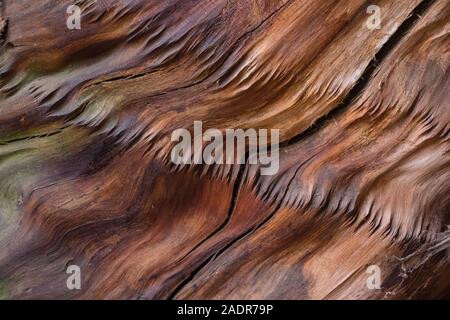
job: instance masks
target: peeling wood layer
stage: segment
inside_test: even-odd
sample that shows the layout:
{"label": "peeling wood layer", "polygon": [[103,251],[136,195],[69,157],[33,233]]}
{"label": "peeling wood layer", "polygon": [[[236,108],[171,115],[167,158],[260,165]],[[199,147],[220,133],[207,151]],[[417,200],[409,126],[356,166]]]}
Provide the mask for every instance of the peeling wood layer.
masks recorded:
{"label": "peeling wood layer", "polygon": [[[423,1],[364,0],[148,1],[42,1],[38,2],[0,1],[0,272],[0,298],[27,299],[357,299],[449,298],[450,292],[449,261],[450,157],[450,4],[449,0]],[[194,121],[203,121],[203,129],[280,129],[280,166],[276,175],[261,175],[261,166],[253,164],[248,153],[244,164],[173,164],[170,159],[173,130],[184,128],[193,131]],[[73,3],[81,8],[81,29],[69,30],[66,25],[67,7]],[[81,290],[68,290],[66,269],[75,264],[82,270]],[[381,289],[367,288],[367,266],[378,265],[382,271]],[[371,30],[366,26],[369,4],[381,7],[382,27]]]}

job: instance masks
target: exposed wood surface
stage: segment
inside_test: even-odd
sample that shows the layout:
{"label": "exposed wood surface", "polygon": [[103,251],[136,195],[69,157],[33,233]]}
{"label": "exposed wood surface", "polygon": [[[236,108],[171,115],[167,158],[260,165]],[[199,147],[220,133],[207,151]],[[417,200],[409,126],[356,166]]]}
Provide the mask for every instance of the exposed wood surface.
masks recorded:
{"label": "exposed wood surface", "polygon": [[[275,0],[53,1],[0,1],[0,298],[27,299],[385,299],[450,298],[450,103],[450,1],[345,0]],[[193,122],[202,120],[204,130],[235,128],[280,129],[280,170],[273,176],[262,176],[259,165],[175,165],[170,162],[171,134],[176,128],[192,129]],[[74,3],[82,8],[81,30],[66,29],[67,6]],[[82,271],[81,290],[67,290],[67,265],[77,264]],[[369,30],[366,25],[368,5],[379,5],[382,15],[381,29]],[[366,287],[367,266],[378,265],[382,272],[381,290]]]}

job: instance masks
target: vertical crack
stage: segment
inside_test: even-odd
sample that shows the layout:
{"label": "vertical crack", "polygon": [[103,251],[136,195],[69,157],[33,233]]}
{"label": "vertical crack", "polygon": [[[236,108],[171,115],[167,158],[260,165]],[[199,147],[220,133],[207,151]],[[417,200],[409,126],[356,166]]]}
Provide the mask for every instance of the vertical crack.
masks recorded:
{"label": "vertical crack", "polygon": [[[242,187],[243,182],[243,178],[245,170],[245,164],[241,164],[236,179],[234,183],[232,195],[228,212],[227,216],[221,225],[218,227],[209,235],[200,242],[185,255],[181,260],[182,260],[193,252],[204,243],[211,238],[224,229],[228,224],[235,210],[239,194]],[[188,277],[184,280],[169,294],[168,299],[171,300],[178,294],[186,284],[190,282],[199,271],[217,255],[217,253],[210,256],[203,261],[197,268],[192,271]]]}
{"label": "vertical crack", "polygon": [[[329,120],[337,116],[346,110],[351,103],[363,92],[373,75],[376,69],[395,48],[403,38],[414,26],[421,18],[421,17],[433,4],[437,0],[422,0],[412,11],[409,17],[403,21],[399,27],[384,44],[369,63],[359,79],[340,104],[326,115],[318,119],[314,126],[311,127],[284,143],[280,144],[280,148],[293,144],[317,132],[326,125]],[[224,246],[224,247],[208,257],[183,280],[168,296],[170,300],[174,299],[177,295],[187,284],[193,280],[196,275],[210,263],[236,243],[257,230],[267,223],[275,214],[279,210],[280,206],[279,204],[276,209],[261,222],[250,228]],[[228,216],[220,226],[191,250],[186,256],[193,252],[196,248],[225,228],[229,222],[235,209],[239,192],[243,182],[243,174],[245,166],[241,165],[233,190]]]}
{"label": "vertical crack", "polygon": [[211,238],[225,228],[228,224],[231,218],[236,207],[238,197],[242,186],[243,180],[243,174],[245,170],[245,164],[241,165],[234,184],[233,189],[232,195],[228,212],[227,216],[221,225],[218,227],[209,235],[200,242],[185,255],[182,259],[189,255],[205,242]]}
{"label": "vertical crack", "polygon": [[371,79],[378,66],[380,66],[387,56],[391,53],[404,37],[415,25],[432,5],[437,1],[435,0],[423,0],[414,8],[409,16],[398,28],[384,44],[369,63],[359,79],[349,92],[341,103],[325,115],[319,118],[312,126],[285,142],[280,144],[280,148],[294,144],[310,136],[319,131],[326,126],[328,122],[346,111],[349,106],[364,90]]}

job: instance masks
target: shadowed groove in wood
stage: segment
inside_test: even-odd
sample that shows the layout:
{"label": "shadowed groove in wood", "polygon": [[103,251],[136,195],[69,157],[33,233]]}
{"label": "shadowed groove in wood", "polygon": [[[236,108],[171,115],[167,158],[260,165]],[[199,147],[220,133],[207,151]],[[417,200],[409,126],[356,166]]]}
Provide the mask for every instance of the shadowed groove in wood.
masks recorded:
{"label": "shadowed groove in wood", "polygon": [[[379,70],[384,66],[388,66],[387,69],[395,64],[389,63],[380,66],[377,71],[379,74],[375,76],[376,77],[369,82],[372,82],[371,87],[364,91],[364,95],[359,95],[358,99],[352,102],[350,108],[346,108],[336,109],[339,111],[336,115],[332,113],[331,117],[334,121],[323,121],[322,128],[326,125],[326,128],[312,131],[308,134],[301,137],[307,142],[298,141],[298,147],[296,147],[294,143],[292,150],[299,150],[304,145],[308,145],[309,141],[317,140],[316,145],[323,144],[324,146],[323,139],[332,139],[334,138],[326,138],[321,132],[329,131],[329,132],[333,131],[332,127],[336,126],[338,130],[333,130],[339,132],[343,128],[345,128],[345,118],[348,117],[350,118],[355,116],[359,110],[357,109],[363,110],[362,108],[366,109],[366,106],[371,104],[367,102],[367,97],[363,96],[375,92],[380,92],[375,89],[373,83],[376,79],[381,78],[388,73],[388,71],[382,72]],[[407,213],[401,218],[406,220],[399,226],[398,221],[399,215],[393,216],[397,225],[385,225],[380,225],[380,221],[375,221],[374,230],[380,228],[383,232],[387,230],[389,234],[396,236],[398,235],[400,239],[407,237],[415,237],[421,235],[427,237],[431,237],[442,228],[442,225],[445,218],[430,214],[427,218],[432,219],[427,222],[420,216],[416,216],[423,214],[425,210],[420,209],[415,213]],[[324,211],[334,210],[333,209],[326,209],[326,206],[330,204],[329,202],[323,203],[318,202],[312,203],[308,203],[308,201],[312,201],[307,194],[304,197],[301,193],[303,192],[301,187],[294,188],[294,190],[299,190],[297,195],[295,191],[291,194],[286,201],[286,197],[282,198],[278,195],[276,190],[285,190],[289,189],[294,178],[299,172],[299,170],[308,170],[308,167],[304,168],[300,165],[290,169],[293,173],[290,177],[290,183],[288,179],[280,185],[276,186],[277,185],[271,182],[275,179],[272,177],[259,179],[263,181],[266,180],[262,189],[258,187],[259,193],[264,195],[267,199],[271,199],[277,201],[284,201],[282,205],[292,205],[301,207],[310,205],[315,206],[324,206]],[[428,106],[423,93],[427,92],[431,92],[434,90],[431,85],[427,84],[425,88],[421,89],[419,87],[415,93],[410,93],[411,96],[410,101],[406,101],[402,104],[412,110],[419,110],[418,102],[426,109],[430,109],[437,115],[443,112],[448,112],[448,102],[445,98],[434,102],[428,102],[432,105],[435,105],[434,110]],[[445,138],[448,124],[446,116],[442,115],[437,117],[430,113],[425,113],[426,122],[432,119],[436,119],[435,124],[430,125],[435,127],[435,137],[443,137],[442,143],[443,143],[442,147],[445,150],[447,144],[448,138]],[[338,207],[334,209],[344,213],[346,212],[359,211],[359,218],[369,217],[369,213],[364,213],[365,208],[363,211],[357,208],[356,204],[348,202],[349,208],[340,208],[338,203]],[[448,21],[448,12],[447,7],[441,5],[443,3],[437,3],[433,14],[440,13],[442,18]],[[416,37],[423,37],[423,32],[431,29],[428,26],[424,27],[423,24],[419,28],[415,28],[415,33]],[[375,219],[379,219],[382,217],[389,217],[382,211],[377,215],[371,215],[370,219],[366,219],[364,221],[373,223]],[[443,72],[442,75],[441,80],[433,80],[442,84],[441,88],[447,87],[448,80]],[[431,54],[436,54],[433,58],[438,60],[440,59],[447,62],[438,52],[428,51]],[[422,111],[418,111],[412,114],[412,117],[416,117],[420,120],[423,115]],[[405,54],[400,53],[398,48],[395,53],[390,55],[391,59]],[[331,194],[327,195],[320,195],[319,193],[318,197],[329,201],[332,196]],[[417,81],[419,85],[423,78],[418,75],[413,75],[409,78],[421,79]],[[427,94],[433,100],[443,94],[433,95]],[[309,156],[307,156],[305,163],[315,161]],[[440,73],[433,71],[429,73],[434,77]],[[392,87],[398,86],[398,83],[391,82],[390,91]],[[405,39],[411,38],[410,43],[415,40],[409,34]],[[426,230],[429,226],[428,223],[432,224],[432,230]],[[374,112],[370,110],[370,117],[374,118]],[[381,116],[389,114],[388,110],[385,110],[384,114],[380,114]],[[404,39],[403,50],[408,44]],[[377,97],[375,102],[380,104],[380,99]],[[387,101],[387,103],[397,103],[393,101]],[[364,190],[361,185],[357,189]],[[285,179],[282,177],[275,177],[278,179]],[[261,182],[256,181],[258,186]],[[409,227],[407,222],[412,223]],[[317,178],[319,173],[315,172]],[[445,207],[445,201],[443,197],[444,202],[443,207]],[[421,226],[420,223],[427,223]],[[416,149],[417,153],[421,149]],[[349,159],[349,161],[354,161],[354,159]],[[335,132],[333,137],[337,136]],[[314,193],[314,191],[306,191],[309,192]],[[375,109],[376,105],[372,104]],[[422,68],[418,68],[418,70],[422,70]],[[436,90],[440,90],[438,86]],[[376,125],[372,125],[373,129]],[[378,133],[374,133],[371,135],[375,135]],[[322,135],[320,139],[316,139]],[[286,149],[290,149],[288,145]],[[308,149],[313,147],[305,147]],[[306,154],[301,156],[306,157]],[[413,53],[409,54],[413,56]],[[404,81],[410,81],[409,79]],[[402,105],[399,102],[398,105]],[[429,111],[425,110],[423,111],[427,112]],[[444,219],[438,222],[442,218]],[[429,61],[434,61],[430,59]],[[392,112],[390,116],[392,117]],[[415,120],[413,119],[415,125]],[[422,122],[419,127],[422,125]],[[370,214],[370,207],[369,212]]]}
{"label": "shadowed groove in wood", "polygon": [[[0,248],[0,293],[10,298],[134,299],[179,298],[250,298],[377,299],[449,297],[448,250],[450,139],[449,99],[449,0],[397,1],[387,0],[315,1],[310,0],[204,1],[75,1],[82,9],[82,29],[69,31],[65,26],[67,6],[73,2],[46,0],[39,4],[2,0],[0,15]],[[202,120],[204,128],[281,129],[280,170],[275,176],[260,176],[259,165],[175,165],[170,161],[171,133],[178,128],[193,130],[193,121]],[[385,274],[381,291],[371,291],[364,286],[367,265],[378,264]],[[65,269],[72,264],[80,266],[83,275],[81,291],[67,290]],[[367,5],[379,5],[383,18],[380,29],[367,29]]]}
{"label": "shadowed groove in wood", "polygon": [[287,141],[281,147],[296,143],[317,132],[329,122],[344,111],[348,109],[349,105],[358,97],[365,88],[370,80],[376,69],[383,61],[389,53],[401,40],[404,35],[409,32],[412,28],[435,1],[431,0],[427,0],[421,2],[413,11],[410,15],[410,17],[403,22],[395,32],[375,55],[359,79],[340,105],[337,106],[324,116],[320,118],[310,127],[303,132]]}

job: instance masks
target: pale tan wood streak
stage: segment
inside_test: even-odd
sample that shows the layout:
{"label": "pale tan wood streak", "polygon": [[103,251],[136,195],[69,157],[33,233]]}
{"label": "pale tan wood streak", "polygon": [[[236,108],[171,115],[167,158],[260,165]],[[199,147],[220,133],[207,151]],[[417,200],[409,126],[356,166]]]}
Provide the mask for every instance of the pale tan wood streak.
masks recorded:
{"label": "pale tan wood streak", "polygon": [[[449,296],[448,260],[450,191],[449,31],[450,1],[342,0],[260,0],[76,1],[82,10],[81,30],[68,30],[66,7],[74,1],[38,1],[1,1],[0,28],[0,298],[115,299],[217,298],[352,299],[440,298]],[[193,121],[203,121],[203,128],[281,129],[280,171],[272,176],[262,176],[258,165],[175,165],[170,161],[171,133],[178,128],[193,130]],[[382,271],[382,289],[370,291],[366,285],[368,265],[378,265]],[[74,263],[82,269],[81,290],[68,290],[66,268]],[[381,28],[372,30],[366,26],[368,5],[379,5],[382,15]]]}
{"label": "pale tan wood streak", "polygon": [[[330,119],[320,131],[284,149],[281,156],[282,170],[276,177],[253,177],[254,172],[250,171],[250,182],[256,185],[255,191],[265,199],[283,207],[298,209],[279,209],[264,227],[241,239],[225,254],[203,269],[177,297],[182,298],[308,298],[312,299],[438,297],[446,292],[450,279],[443,270],[449,267],[448,250],[448,232],[444,231],[448,222],[449,166],[449,106],[448,102],[449,72],[448,38],[449,8],[445,2],[435,4],[382,64],[362,95],[335,119]],[[379,265],[383,273],[384,281],[381,290],[368,290],[366,283],[368,265]],[[341,231],[334,230],[338,224],[349,225]],[[336,222],[336,216],[342,216],[346,222]],[[308,226],[314,223],[320,224],[305,231]],[[314,245],[319,233],[319,244]],[[246,280],[245,285],[236,284]]]}

